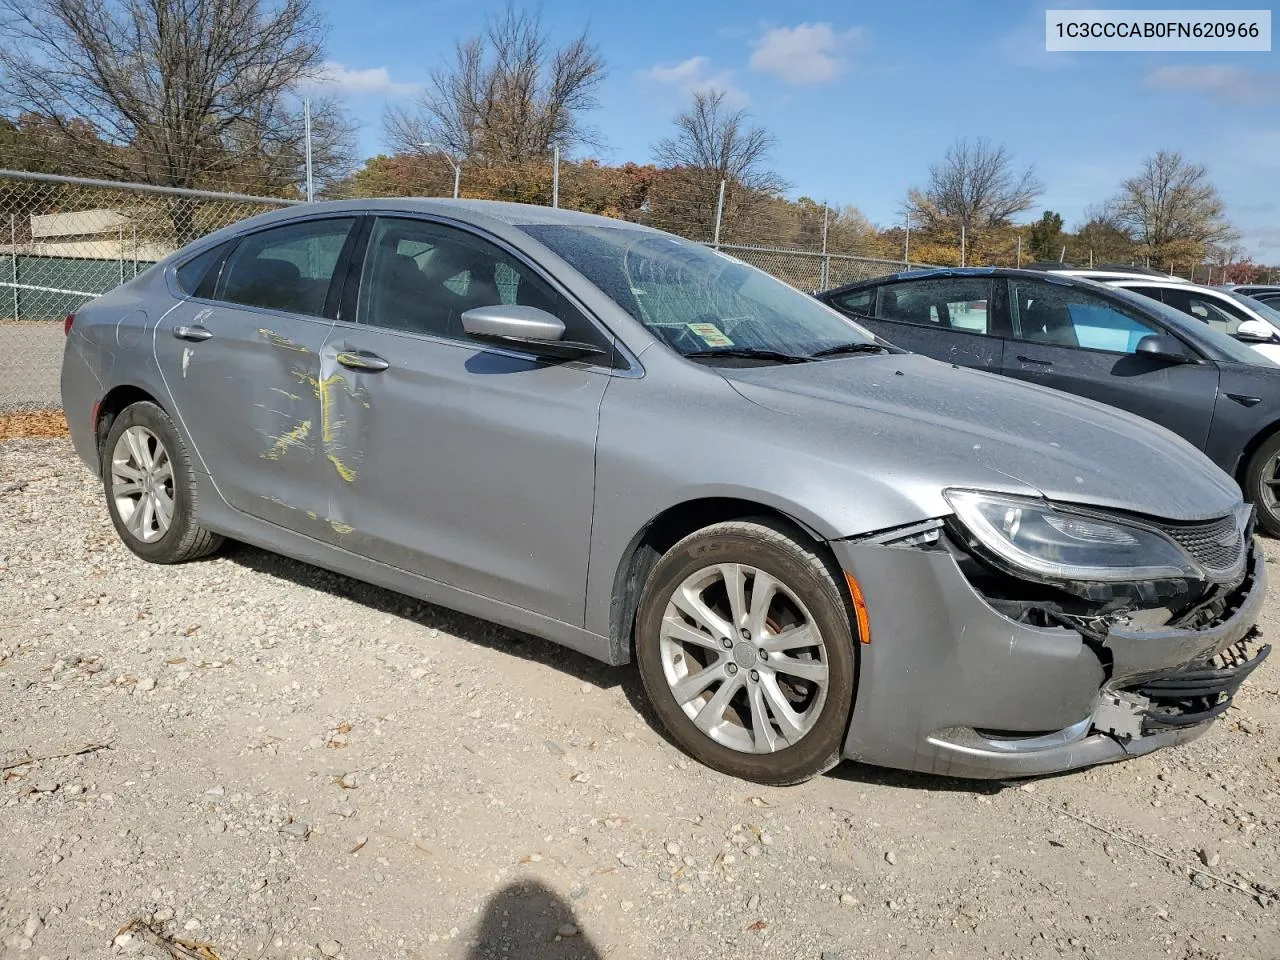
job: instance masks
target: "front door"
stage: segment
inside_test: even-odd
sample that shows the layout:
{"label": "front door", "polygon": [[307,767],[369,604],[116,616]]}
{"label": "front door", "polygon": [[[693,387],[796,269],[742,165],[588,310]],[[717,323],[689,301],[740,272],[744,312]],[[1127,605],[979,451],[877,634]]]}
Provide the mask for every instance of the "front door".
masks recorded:
{"label": "front door", "polygon": [[187,300],[168,313],[155,329],[154,349],[175,412],[201,465],[229,505],[253,516],[309,533],[326,507],[325,481],[320,466],[323,459],[323,396],[319,358],[334,322],[326,316],[334,271],[355,219],[344,217],[304,221],[267,229],[244,237],[212,268],[217,274],[199,292],[206,295]]}
{"label": "front door", "polygon": [[469,308],[502,303],[538,306],[565,321],[567,338],[611,347],[609,339],[533,269],[493,243],[461,229],[427,220],[378,218],[370,235],[355,323],[339,322],[322,358],[322,380],[331,383],[333,416],[342,421],[350,441],[341,453],[342,471],[330,478],[333,528],[340,546],[388,564],[572,624],[581,625],[594,494],[595,447],[600,405],[612,372],[606,363],[557,362],[471,339],[462,329],[460,315]]}
{"label": "front door", "polygon": [[1019,278],[1009,281],[1014,334],[1005,351],[1004,374],[1093,399],[1132,412],[1172,430],[1203,450],[1217,394],[1219,370],[1211,360],[1181,364],[1135,352],[1138,342],[1146,336],[1168,332],[1121,302],[1072,286]]}

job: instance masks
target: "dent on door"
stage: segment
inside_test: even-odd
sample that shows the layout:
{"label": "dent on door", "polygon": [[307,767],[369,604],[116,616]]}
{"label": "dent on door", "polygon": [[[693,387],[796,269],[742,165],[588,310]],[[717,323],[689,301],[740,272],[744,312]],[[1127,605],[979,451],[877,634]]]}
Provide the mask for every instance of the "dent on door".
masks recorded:
{"label": "dent on door", "polygon": [[[281,399],[276,405],[255,404],[255,432],[265,441],[258,456],[266,461],[299,457],[315,464],[319,470],[343,483],[355,484],[364,468],[364,418],[371,405],[368,393],[338,361],[339,351],[325,347],[315,356],[309,348],[265,326],[257,331],[283,369],[279,381],[293,384],[289,389],[271,388]],[[340,537],[353,529],[336,514],[340,506],[330,497],[325,517],[313,508],[302,512],[316,524],[313,535],[325,535],[324,526]],[[292,510],[303,509],[288,502],[286,496],[271,497],[272,502]]]}

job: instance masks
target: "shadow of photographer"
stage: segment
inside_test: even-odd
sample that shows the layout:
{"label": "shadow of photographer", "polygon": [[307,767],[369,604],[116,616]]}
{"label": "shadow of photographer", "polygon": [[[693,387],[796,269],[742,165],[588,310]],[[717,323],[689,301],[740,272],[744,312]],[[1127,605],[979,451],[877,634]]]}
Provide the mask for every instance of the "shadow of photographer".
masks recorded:
{"label": "shadow of photographer", "polygon": [[603,953],[581,929],[571,905],[543,883],[535,880],[513,882],[494,893],[489,899],[475,934],[476,944],[468,955],[469,960],[603,960]]}

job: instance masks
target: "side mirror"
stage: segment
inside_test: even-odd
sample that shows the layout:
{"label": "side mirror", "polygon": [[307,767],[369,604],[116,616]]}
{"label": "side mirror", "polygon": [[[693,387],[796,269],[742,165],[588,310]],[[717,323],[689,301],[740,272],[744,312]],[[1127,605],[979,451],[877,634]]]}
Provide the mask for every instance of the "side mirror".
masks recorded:
{"label": "side mirror", "polygon": [[1174,363],[1196,363],[1197,361],[1187,353],[1185,348],[1179,340],[1169,335],[1150,334],[1142,338],[1135,347],[1136,354],[1163,360]]}
{"label": "side mirror", "polygon": [[1247,343],[1272,343],[1276,338],[1275,330],[1265,321],[1254,319],[1250,319],[1241,322],[1233,336],[1239,341]]}
{"label": "side mirror", "polygon": [[461,316],[462,329],[472,336],[533,353],[565,359],[574,359],[586,356],[603,354],[605,350],[595,345],[564,340],[565,326],[563,321],[546,311],[535,307],[519,305],[498,304],[466,310]]}

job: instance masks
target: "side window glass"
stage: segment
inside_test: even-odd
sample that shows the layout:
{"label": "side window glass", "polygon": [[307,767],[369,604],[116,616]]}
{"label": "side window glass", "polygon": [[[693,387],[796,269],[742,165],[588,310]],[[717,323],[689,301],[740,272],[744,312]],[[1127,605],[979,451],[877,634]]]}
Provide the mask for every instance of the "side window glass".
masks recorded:
{"label": "side window glass", "polygon": [[207,297],[212,295],[217,272],[210,269],[220,262],[229,245],[225,243],[211,248],[186,261],[177,268],[176,273],[177,284],[182,291],[189,295]]}
{"label": "side window glass", "polygon": [[842,310],[862,316],[872,316],[872,308],[875,292],[875,288],[855,291],[833,298],[834,305]]}
{"label": "side window glass", "polygon": [[1243,319],[1247,319],[1243,313],[1238,313],[1232,304],[1228,304],[1211,297],[1200,295],[1192,291],[1170,289],[1165,291],[1165,300],[1169,305],[1206,323],[1218,331],[1228,335],[1234,335]]}
{"label": "side window glass", "polygon": [[340,254],[354,222],[353,217],[300,222],[262,231],[243,237],[223,268],[219,299],[234,303],[321,317]]}
{"label": "side window glass", "polygon": [[464,231],[427,221],[381,217],[374,224],[364,266],[357,322],[395,330],[469,340],[462,328],[461,314],[472,308],[502,304],[538,307],[558,317],[566,325],[565,339],[604,345],[602,336],[587,319],[534,272],[496,246]]}
{"label": "side window glass", "polygon": [[990,331],[991,280],[979,277],[958,277],[923,280],[882,286],[876,315],[881,319],[986,334]]}
{"label": "side window glass", "polygon": [[1138,319],[1109,301],[1086,291],[1059,285],[1017,280],[1013,284],[1016,313],[1015,335],[1019,340],[1121,353],[1133,353],[1143,337],[1163,332]]}

